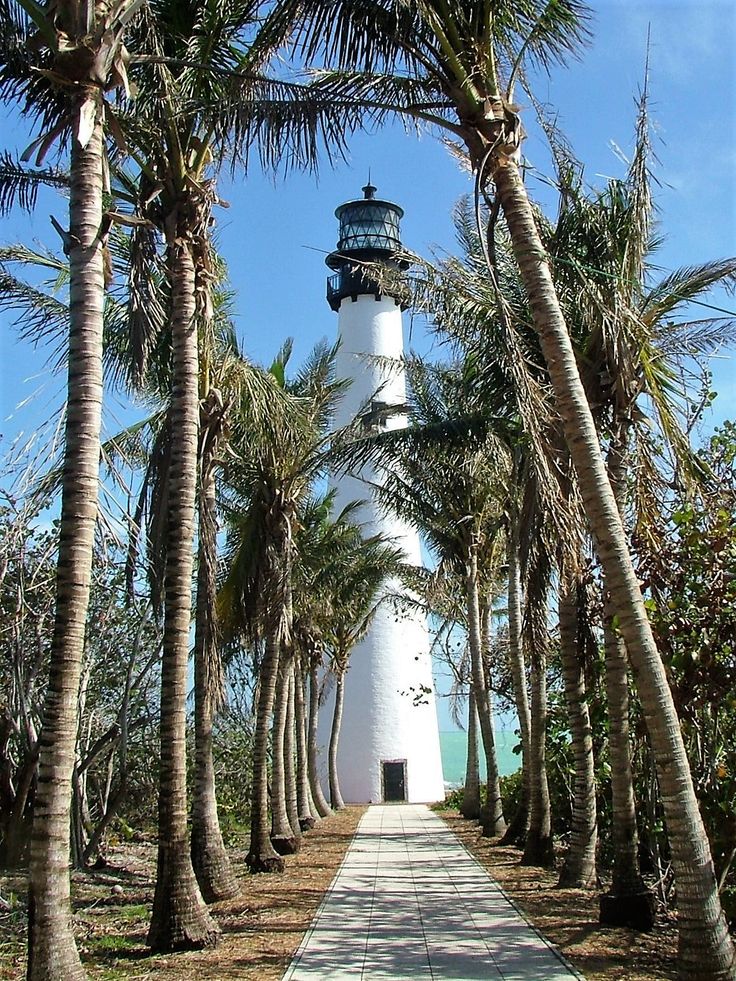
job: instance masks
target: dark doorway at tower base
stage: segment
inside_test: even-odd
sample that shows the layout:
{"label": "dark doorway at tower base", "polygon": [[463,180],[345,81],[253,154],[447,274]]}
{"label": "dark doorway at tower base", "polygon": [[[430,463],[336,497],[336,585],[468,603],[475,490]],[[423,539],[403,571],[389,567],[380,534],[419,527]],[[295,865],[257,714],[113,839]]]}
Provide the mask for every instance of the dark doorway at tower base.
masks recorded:
{"label": "dark doorway at tower base", "polygon": [[406,760],[399,761],[383,761],[382,766],[383,801],[386,802],[404,802],[407,800],[406,787]]}

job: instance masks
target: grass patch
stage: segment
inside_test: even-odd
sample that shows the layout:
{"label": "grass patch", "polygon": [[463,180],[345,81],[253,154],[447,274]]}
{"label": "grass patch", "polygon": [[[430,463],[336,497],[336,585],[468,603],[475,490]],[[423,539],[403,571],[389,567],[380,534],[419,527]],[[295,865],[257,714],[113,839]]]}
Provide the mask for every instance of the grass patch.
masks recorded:
{"label": "grass patch", "polygon": [[150,908],[145,904],[124,906],[120,907],[118,914],[119,918],[128,923],[140,920],[146,920],[150,915]]}
{"label": "grass patch", "polygon": [[126,953],[138,947],[138,942],[129,937],[118,934],[111,933],[91,938],[87,941],[91,951],[98,954],[108,954],[113,955]]}

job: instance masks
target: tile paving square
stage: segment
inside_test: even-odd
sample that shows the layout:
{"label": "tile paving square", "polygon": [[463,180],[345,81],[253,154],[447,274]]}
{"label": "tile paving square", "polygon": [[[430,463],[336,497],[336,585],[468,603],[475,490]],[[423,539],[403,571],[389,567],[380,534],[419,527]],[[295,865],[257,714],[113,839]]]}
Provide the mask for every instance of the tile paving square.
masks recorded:
{"label": "tile paving square", "polygon": [[455,981],[567,981],[581,978],[519,914],[483,868],[472,858],[445,824],[424,805],[376,805],[369,808],[317,915],[282,981],[341,981],[359,978],[369,981],[416,981],[420,979]]}

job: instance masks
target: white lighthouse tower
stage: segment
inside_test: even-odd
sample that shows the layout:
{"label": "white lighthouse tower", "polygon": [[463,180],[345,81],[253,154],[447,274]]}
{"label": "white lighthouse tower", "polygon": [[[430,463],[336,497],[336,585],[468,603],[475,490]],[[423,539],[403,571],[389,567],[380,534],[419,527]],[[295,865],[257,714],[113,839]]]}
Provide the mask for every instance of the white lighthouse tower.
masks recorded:
{"label": "white lighthouse tower", "polygon": [[[380,605],[368,633],[353,651],[345,682],[344,709],[338,756],[338,769],[343,799],[352,803],[391,801],[426,802],[444,799],[444,788],[427,625],[424,615],[415,610],[398,611],[390,601]],[[364,198],[340,205],[335,212],[339,222],[339,242],[326,261],[335,274],[328,279],[327,300],[338,316],[339,347],[335,375],[352,380],[341,405],[336,425],[343,426],[360,417],[366,426],[387,430],[404,427],[407,419],[401,410],[406,401],[405,375],[399,361],[403,353],[402,310],[399,300],[385,294],[376,284],[362,276],[358,263],[379,261],[397,267],[396,252],[401,249],[400,224],[403,211],[398,205],[375,198],[376,189],[370,182],[363,188]],[[403,547],[408,563],[421,564],[418,532],[404,521],[385,513],[372,498],[368,481],[380,481],[380,476],[365,469],[359,474],[344,475],[336,483],[336,506],[338,510],[353,500],[365,501],[358,515],[367,535],[380,533]],[[332,712],[328,701],[324,708],[325,722]],[[395,582],[386,588],[393,593],[399,588]]]}

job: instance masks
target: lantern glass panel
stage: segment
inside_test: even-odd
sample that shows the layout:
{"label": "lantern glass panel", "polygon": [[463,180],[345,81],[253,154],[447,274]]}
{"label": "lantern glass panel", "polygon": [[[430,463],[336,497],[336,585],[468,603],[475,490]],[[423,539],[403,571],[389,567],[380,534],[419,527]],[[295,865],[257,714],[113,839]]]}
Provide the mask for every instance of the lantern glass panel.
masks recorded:
{"label": "lantern glass panel", "polygon": [[344,209],[340,216],[340,240],[338,246],[339,250],[344,251],[362,249],[396,250],[401,248],[399,223],[400,217],[398,211],[380,202],[365,201],[352,204]]}

